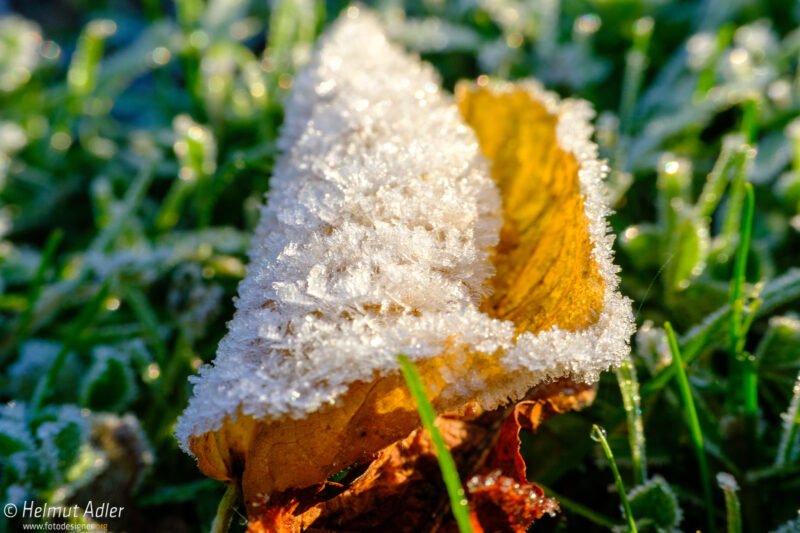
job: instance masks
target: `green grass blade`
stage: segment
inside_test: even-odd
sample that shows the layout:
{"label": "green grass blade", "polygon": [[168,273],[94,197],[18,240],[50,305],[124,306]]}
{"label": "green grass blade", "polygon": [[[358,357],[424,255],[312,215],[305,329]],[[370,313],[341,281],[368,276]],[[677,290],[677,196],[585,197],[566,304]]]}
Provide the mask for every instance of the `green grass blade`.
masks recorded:
{"label": "green grass blade", "polygon": [[653,19],[649,17],[642,17],[634,22],[633,29],[634,38],[632,47],[626,56],[620,111],[620,127],[623,133],[629,133],[636,103],[638,98],[648,61],[648,52],[654,25]]}
{"label": "green grass blade", "polygon": [[107,281],[98,290],[73,323],[65,341],[46,373],[41,377],[37,384],[30,401],[30,412],[33,417],[44,403],[52,390],[69,353],[73,348],[79,337],[95,318],[97,314],[101,309],[109,289],[109,285]]}
{"label": "green grass blade", "polygon": [[592,427],[591,435],[592,439],[600,443],[606,458],[609,462],[619,494],[630,533],[637,533],[637,528],[630,506],[626,491],[612,452],[606,438],[605,430],[595,424]]}
{"label": "green grass blade", "polygon": [[[684,335],[679,344],[683,355],[685,364],[691,363],[706,349],[714,344],[717,338],[722,335],[729,320],[730,309],[728,305],[707,316],[702,323],[696,326]],[[675,374],[675,366],[667,366],[641,387],[642,395],[646,397],[660,390],[667,385]]]}
{"label": "green grass blade", "polygon": [[616,371],[616,375],[620,390],[626,415],[629,441],[633,466],[634,484],[641,485],[647,478],[646,450],[644,429],[642,419],[641,400],[639,390],[639,384],[632,359],[628,356]]}
{"label": "green grass blade", "polygon": [[734,477],[728,473],[722,472],[717,475],[717,482],[724,495],[726,510],[726,515],[727,533],[742,533],[741,505],[737,493],[739,487]]}
{"label": "green grass blade", "polygon": [[163,367],[167,362],[169,356],[167,347],[159,331],[159,319],[157,313],[150,304],[145,294],[137,287],[129,287],[126,292],[125,296],[127,301],[130,305],[134,315],[142,326],[143,334],[155,354],[157,363]]}
{"label": "green grass blade", "polygon": [[751,144],[755,142],[758,134],[758,124],[760,112],[758,100],[754,98],[749,98],[742,104],[743,108],[743,113],[740,126],[740,130],[745,136],[747,142]]}
{"label": "green grass blade", "polygon": [[739,357],[744,341],[743,321],[744,305],[743,288],[746,281],[746,267],[751,243],[754,212],[754,195],[751,183],[744,183],[744,190],[745,200],[740,229],[739,244],[736,254],[730,292],[730,304],[733,311],[730,318],[730,326],[729,335],[731,356]]}
{"label": "green grass blade", "polygon": [[50,235],[44,247],[39,264],[32,278],[28,291],[27,306],[19,321],[16,334],[18,338],[18,343],[26,336],[34,317],[34,309],[39,298],[48,268],[52,265],[55,253],[63,237],[63,231],[59,229],[55,229]]}
{"label": "green grass blade", "polygon": [[741,226],[744,206],[746,199],[747,172],[752,162],[751,159],[753,151],[750,145],[745,144],[738,149],[745,154],[744,160],[736,167],[736,172],[733,174],[726,205],[723,219],[721,233],[719,238],[722,242],[720,260],[727,262],[735,252],[734,247],[741,238]]}
{"label": "green grass blade", "polygon": [[67,73],[67,82],[68,92],[72,101],[71,111],[76,114],[83,112],[87,97],[93,92],[96,86],[106,39],[117,31],[116,23],[108,19],[93,20],[86,26],[79,39]]}
{"label": "green grass blade", "polygon": [[707,178],[699,197],[696,206],[699,215],[703,217],[710,217],[716,209],[728,183],[727,176],[732,171],[738,173],[747,160],[744,140],[741,135],[733,134],[724,139],[722,149],[718,158]]}
{"label": "green grass blade", "polygon": [[406,356],[402,354],[397,357],[401,370],[407,386],[415,401],[420,418],[424,427],[428,432],[435,447],[439,464],[450,501],[452,511],[460,533],[472,533],[473,531],[468,504],[455,463],[435,423],[436,413],[425,391],[424,386],[413,362]]}
{"label": "green grass blade", "polygon": [[[680,346],[685,365],[689,364],[706,350],[715,346],[724,344],[724,337],[730,322],[731,306],[727,304],[716,311],[712,313],[700,324],[691,329],[681,339]],[[775,310],[795,300],[800,298],[800,269],[790,269],[788,272],[766,283],[757,304],[751,304],[751,320],[767,316]],[[675,374],[675,366],[670,366],[665,368],[653,378],[643,385],[641,389],[642,395],[646,397],[663,388]]]}
{"label": "green grass blade", "polygon": [[142,203],[153,178],[153,163],[147,163],[141,167],[141,169],[133,182],[126,192],[122,202],[122,207],[119,213],[115,217],[97,236],[90,246],[89,251],[104,252],[113,242]]}
{"label": "green grass blade", "polygon": [[673,358],[672,363],[675,370],[687,420],[700,471],[708,523],[709,531],[715,532],[713,503],[711,486],[703,436],[693,398],[690,385],[684,367],[676,336],[671,324],[666,321],[665,326],[669,347]]}
{"label": "green grass blade", "polygon": [[[746,267],[751,244],[754,213],[754,197],[753,188],[750,183],[744,183],[744,201],[739,240],[734,263],[734,268],[730,291],[730,305],[732,310],[729,329],[729,349],[732,373],[729,383],[732,388],[730,398],[740,398],[744,414],[747,436],[751,450],[755,448],[756,442],[758,403],[757,380],[755,361],[753,357],[743,352],[747,334],[748,326],[752,321],[752,314],[745,316],[745,304],[744,287],[746,280]],[[738,386],[741,391],[735,391]]]}
{"label": "green grass blade", "polygon": [[718,58],[729,45],[733,38],[735,31],[735,26],[729,24],[724,26],[717,32],[716,41],[713,52],[707,61],[705,66],[699,74],[695,91],[694,96],[695,101],[701,101],[705,99],[708,93],[713,87],[715,83],[717,74],[716,67]]}

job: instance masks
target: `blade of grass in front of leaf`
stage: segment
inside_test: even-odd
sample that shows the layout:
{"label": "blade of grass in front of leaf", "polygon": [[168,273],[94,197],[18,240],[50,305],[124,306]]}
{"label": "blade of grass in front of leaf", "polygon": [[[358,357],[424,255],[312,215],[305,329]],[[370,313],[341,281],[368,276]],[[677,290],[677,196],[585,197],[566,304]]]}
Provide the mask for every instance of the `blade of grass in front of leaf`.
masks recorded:
{"label": "blade of grass in front of leaf", "polygon": [[[730,309],[728,305],[708,315],[704,321],[693,328],[683,336],[680,344],[685,364],[691,363],[705,350],[713,345],[718,337],[722,335],[730,314]],[[675,366],[667,366],[641,387],[642,396],[647,396],[662,389],[671,380],[675,373]]]}
{"label": "blade of grass in front of leaf", "polygon": [[611,449],[606,438],[605,430],[594,423],[591,432],[591,438],[600,443],[606,458],[609,462],[619,494],[621,502],[630,533],[637,533],[637,527],[632,512],[625,488],[623,483],[615,460]]}
{"label": "blade of grass in front of leaf", "polygon": [[435,447],[438,461],[451,504],[451,508],[460,533],[472,533],[473,531],[468,504],[462,484],[454,461],[435,423],[436,413],[426,393],[424,386],[413,362],[406,356],[402,354],[398,356],[399,365],[407,386],[416,404],[421,421]]}
{"label": "blade of grass in front of leaf", "polygon": [[647,478],[647,472],[645,438],[642,416],[639,386],[635,368],[632,360],[629,355],[616,371],[616,375],[626,413],[628,436],[633,466],[634,484],[641,485]]}
{"label": "blade of grass in front of leaf", "polygon": [[717,474],[717,482],[724,495],[726,511],[726,515],[727,533],[742,533],[741,505],[737,494],[738,484],[733,476],[724,472]]}
{"label": "blade of grass in front of leaf", "polygon": [[676,374],[686,416],[700,471],[708,522],[709,531],[715,532],[713,502],[710,481],[703,436],[693,399],[690,385],[685,371],[676,336],[670,322],[665,322],[665,328],[668,342],[672,357],[672,362]]}

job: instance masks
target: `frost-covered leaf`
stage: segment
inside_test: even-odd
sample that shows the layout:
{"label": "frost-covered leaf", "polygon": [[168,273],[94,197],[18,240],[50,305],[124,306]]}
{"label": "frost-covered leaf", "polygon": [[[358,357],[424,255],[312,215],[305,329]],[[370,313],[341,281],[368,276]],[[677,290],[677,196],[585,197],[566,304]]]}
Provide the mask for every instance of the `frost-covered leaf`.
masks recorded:
{"label": "frost-covered leaf", "polygon": [[410,434],[419,419],[397,369],[396,354],[405,353],[417,364],[436,408],[457,410],[474,401],[486,410],[521,396],[538,384],[568,375],[589,383],[627,354],[632,327],[631,303],[620,295],[611,256],[602,183],[605,169],[591,140],[593,110],[583,101],[558,99],[535,81],[458,85],[455,106],[430,68],[391,45],[373,16],[349,9],[322,39],[309,67],[295,78],[279,145],[284,152],[272,178],[270,195],[255,236],[246,279],[240,285],[236,312],[212,366],[205,367],[195,382],[194,395],[176,430],[184,447],[197,455],[200,469],[214,478],[234,481],[241,470],[245,500],[253,504],[264,494],[312,485]]}
{"label": "frost-covered leaf", "polygon": [[628,498],[632,513],[638,522],[651,525],[651,530],[660,531],[671,531],[679,525],[684,516],[674,492],[665,479],[659,476],[655,476],[643,484],[633,488],[628,494]]}
{"label": "frost-covered leaf", "polygon": [[75,406],[63,406],[52,412],[50,419],[39,424],[36,430],[36,438],[39,442],[38,456],[43,467],[49,469],[52,474],[52,481],[63,480],[67,470],[73,465],[80,455],[81,447],[86,443],[88,436],[88,423],[86,418]]}

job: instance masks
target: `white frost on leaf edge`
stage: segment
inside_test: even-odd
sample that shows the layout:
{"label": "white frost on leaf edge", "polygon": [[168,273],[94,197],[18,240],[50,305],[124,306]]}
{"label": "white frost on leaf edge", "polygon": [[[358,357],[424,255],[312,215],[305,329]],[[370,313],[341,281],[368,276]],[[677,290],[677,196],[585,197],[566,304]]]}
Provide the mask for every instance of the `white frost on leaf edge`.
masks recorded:
{"label": "white frost on leaf edge", "polygon": [[561,102],[534,82],[525,82],[531,93],[559,117],[557,136],[562,147],[576,156],[595,257],[605,282],[604,305],[597,322],[579,333],[553,329],[536,334],[523,333],[514,340],[514,325],[479,312],[493,272],[490,259],[501,226],[500,199],[472,131],[464,123],[449,95],[440,89],[434,69],[391,45],[372,14],[342,17],[322,37],[309,66],[297,75],[279,145],[282,151],[253,242],[247,276],[240,284],[235,315],[213,361],[191,379],[195,392],[175,431],[182,447],[188,451],[188,438],[218,429],[226,418],[246,414],[259,419],[300,418],[336,401],[353,382],[397,371],[398,352],[416,360],[439,356],[446,341],[459,332],[458,342],[482,353],[502,352],[501,361],[509,370],[509,379],[502,387],[486,390],[479,374],[452,368],[453,380],[442,393],[444,398],[476,397],[487,410],[521,395],[538,383],[569,375],[578,380],[591,381],[627,356],[633,323],[630,301],[620,295],[602,183],[606,170],[591,139],[593,111],[586,102],[568,99]]}

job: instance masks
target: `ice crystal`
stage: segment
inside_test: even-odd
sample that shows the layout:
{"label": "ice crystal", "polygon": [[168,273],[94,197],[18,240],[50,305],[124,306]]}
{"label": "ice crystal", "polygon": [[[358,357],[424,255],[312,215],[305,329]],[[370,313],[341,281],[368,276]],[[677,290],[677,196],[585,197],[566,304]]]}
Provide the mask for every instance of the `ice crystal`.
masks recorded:
{"label": "ice crystal", "polygon": [[726,472],[719,472],[716,476],[716,480],[718,485],[721,489],[727,491],[736,492],[739,490],[739,486],[734,476]]}
{"label": "ice crystal", "polygon": [[569,374],[590,381],[627,354],[631,331],[630,304],[617,293],[616,269],[611,262],[611,241],[605,221],[607,211],[600,183],[606,169],[597,159],[597,147],[590,142],[592,110],[583,101],[563,101],[533,85],[529,87],[559,119],[557,135],[562,148],[575,156],[581,167],[579,175],[596,260],[606,283],[604,306],[596,323],[582,331],[568,332],[554,328],[545,332],[516,334],[514,324],[493,318],[479,310],[493,272],[490,259],[502,222],[501,201],[473,133],[463,122],[450,96],[443,92],[431,67],[393,47],[372,15],[351,10],[326,33],[308,66],[295,80],[279,145],[283,154],[276,167],[251,250],[247,275],[240,285],[235,314],[213,364],[204,366],[193,380],[195,393],[176,430],[185,450],[189,437],[220,428],[225,418],[245,414],[260,418],[301,417],[337,400],[353,381],[369,381],[397,370],[396,356],[401,352],[416,360],[438,356],[450,342],[484,353],[497,353],[505,367],[516,376],[499,390],[484,390],[480,374],[452,382],[443,394],[474,396],[490,409],[542,381]]}

